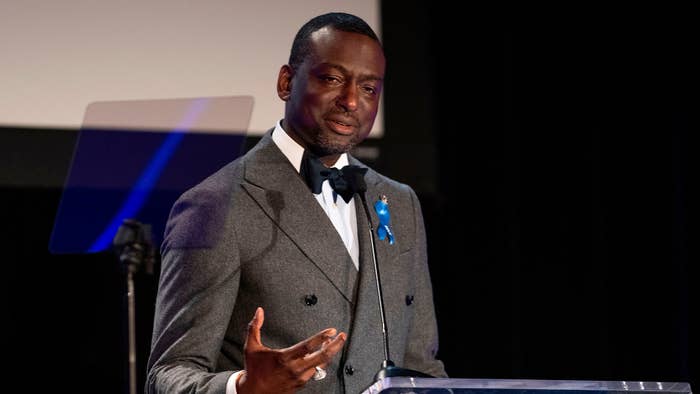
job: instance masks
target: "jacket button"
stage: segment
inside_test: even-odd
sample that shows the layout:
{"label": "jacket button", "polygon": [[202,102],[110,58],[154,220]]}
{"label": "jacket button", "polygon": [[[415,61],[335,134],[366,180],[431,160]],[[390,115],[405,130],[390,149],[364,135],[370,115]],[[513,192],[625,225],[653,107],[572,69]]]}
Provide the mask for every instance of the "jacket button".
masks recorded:
{"label": "jacket button", "polygon": [[305,295],[304,301],[305,305],[310,306],[312,306],[316,304],[318,300],[315,294]]}
{"label": "jacket button", "polygon": [[353,375],[354,371],[354,368],[349,364],[347,364],[344,369],[347,376],[348,375]]}
{"label": "jacket button", "polygon": [[406,295],[405,300],[406,305],[408,306],[412,305],[412,304],[414,300],[414,296],[412,295]]}

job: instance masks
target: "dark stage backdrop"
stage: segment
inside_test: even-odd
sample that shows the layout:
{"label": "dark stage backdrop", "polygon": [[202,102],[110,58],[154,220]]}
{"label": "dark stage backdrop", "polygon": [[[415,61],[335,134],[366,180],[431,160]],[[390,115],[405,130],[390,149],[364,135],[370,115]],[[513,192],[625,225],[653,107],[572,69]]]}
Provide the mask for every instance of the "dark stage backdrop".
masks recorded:
{"label": "dark stage backdrop", "polygon": [[689,121],[698,117],[692,94],[697,89],[691,27],[683,9],[601,7],[590,9],[567,6],[517,9],[471,6],[457,13],[440,3],[396,10],[386,3],[383,22],[389,67],[385,147],[382,163],[391,174],[421,188],[428,228],[431,265],[441,337],[441,352],[449,373],[457,377],[689,381],[698,386],[697,351],[691,351],[692,329],[691,283],[698,281],[695,252],[688,239],[690,202],[697,199],[689,165]]}
{"label": "dark stage backdrop", "polygon": [[[430,260],[441,339],[440,355],[452,377],[686,381],[700,385],[691,318],[697,316],[690,285],[698,280],[696,250],[689,241],[691,202],[697,200],[690,160],[690,123],[698,118],[690,97],[695,88],[694,40],[684,10],[594,9],[469,9],[458,13],[443,6],[384,2],[382,9],[384,43],[388,59],[385,139],[366,142],[380,151],[378,158],[367,161],[384,173],[414,186],[422,202],[428,231]],[[53,386],[73,392],[126,392],[125,289],[121,269],[111,254],[49,256],[47,245],[76,136],[75,131],[12,129],[0,129],[0,167],[4,276],[4,348],[14,379],[30,391]],[[156,278],[139,278],[137,291],[141,362],[147,353]]]}

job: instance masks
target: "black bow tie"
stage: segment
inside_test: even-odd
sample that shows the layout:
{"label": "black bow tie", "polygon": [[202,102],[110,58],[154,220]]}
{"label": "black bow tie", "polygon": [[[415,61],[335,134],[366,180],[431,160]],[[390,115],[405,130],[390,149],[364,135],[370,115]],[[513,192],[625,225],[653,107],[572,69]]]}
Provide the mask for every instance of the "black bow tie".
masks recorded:
{"label": "black bow tie", "polygon": [[325,167],[318,158],[305,150],[300,169],[300,174],[310,189],[315,194],[320,194],[322,190],[322,183],[327,179],[334,192],[334,202],[337,195],[340,195],[347,204],[356,192],[363,192],[367,189],[364,180],[364,176],[367,171],[367,168],[354,165],[347,165],[340,169]]}

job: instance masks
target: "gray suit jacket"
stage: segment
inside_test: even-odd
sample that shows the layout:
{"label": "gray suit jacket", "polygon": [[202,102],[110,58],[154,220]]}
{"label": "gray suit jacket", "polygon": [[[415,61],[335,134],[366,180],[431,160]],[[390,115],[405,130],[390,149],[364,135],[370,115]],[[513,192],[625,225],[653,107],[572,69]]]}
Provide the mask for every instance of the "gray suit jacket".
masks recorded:
{"label": "gray suit jacket", "polygon": [[[359,198],[356,197],[361,268],[357,271],[338,233],[295,169],[273,142],[269,131],[250,152],[226,166],[181,196],[172,208],[162,247],[162,264],[147,382],[147,393],[224,393],[226,381],[232,373],[244,367],[243,347],[249,323],[259,305],[266,311],[261,337],[264,345],[274,348],[288,347],[328,327],[334,327],[349,334],[342,356],[335,357],[328,369],[328,377],[320,381],[310,381],[301,392],[318,393],[359,393],[370,385],[383,360],[383,343],[367,220]],[[442,363],[435,359],[438,342],[422,215],[417,197],[409,187],[386,178],[370,169],[366,175],[368,203],[373,204],[381,194],[388,196],[391,215],[391,226],[396,238],[394,246],[383,240],[376,243],[384,294],[390,342],[390,356],[397,365],[422,371],[435,376],[446,376]],[[376,214],[371,206],[372,222],[379,223]],[[363,164],[350,157],[351,164]]]}

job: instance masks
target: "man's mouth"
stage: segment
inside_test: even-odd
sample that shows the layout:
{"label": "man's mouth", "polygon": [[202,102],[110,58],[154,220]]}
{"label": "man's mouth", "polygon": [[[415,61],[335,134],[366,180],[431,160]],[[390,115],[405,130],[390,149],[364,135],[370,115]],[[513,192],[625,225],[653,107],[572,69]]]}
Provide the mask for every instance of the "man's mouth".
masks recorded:
{"label": "man's mouth", "polygon": [[355,129],[355,125],[349,121],[345,121],[336,119],[326,119],[326,123],[329,127],[331,129],[336,133],[344,135],[348,135],[352,134]]}

